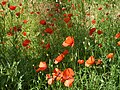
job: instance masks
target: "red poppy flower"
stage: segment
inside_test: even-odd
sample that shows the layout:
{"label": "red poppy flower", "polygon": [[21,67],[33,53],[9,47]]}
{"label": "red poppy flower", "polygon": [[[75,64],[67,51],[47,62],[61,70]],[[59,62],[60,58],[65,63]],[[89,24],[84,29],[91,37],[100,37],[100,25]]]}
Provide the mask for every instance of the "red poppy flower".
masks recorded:
{"label": "red poppy flower", "polygon": [[86,64],[84,65],[88,67],[94,64],[95,62],[95,58],[92,56],[91,55],[85,63]]}
{"label": "red poppy flower", "polygon": [[53,32],[53,30],[51,28],[47,28],[43,31],[50,34],[54,33]]}
{"label": "red poppy flower", "polygon": [[102,30],[98,30],[97,32],[99,35],[103,33]]}
{"label": "red poppy flower", "polygon": [[65,51],[61,53],[64,55],[66,55],[70,52],[68,50],[63,50]]}
{"label": "red poppy flower", "polygon": [[15,10],[16,8],[16,6],[9,6],[10,11],[11,10]]}
{"label": "red poppy flower", "polygon": [[115,35],[115,39],[116,39],[120,38],[120,32]]}
{"label": "red poppy flower", "polygon": [[92,35],[96,30],[96,28],[91,28],[89,32],[89,35]]}
{"label": "red poppy flower", "polygon": [[41,13],[39,12],[35,12],[39,15]]}
{"label": "red poppy flower", "polygon": [[12,32],[8,32],[7,35],[9,36],[13,36],[13,33]]}
{"label": "red poppy flower", "polygon": [[69,16],[70,18],[74,15],[72,14],[68,14],[68,18]]}
{"label": "red poppy flower", "polygon": [[30,11],[30,14],[34,14],[33,10],[31,13]]}
{"label": "red poppy flower", "polygon": [[65,19],[64,17],[64,22],[68,23],[71,19],[70,17],[66,17]]}
{"label": "red poppy flower", "polygon": [[63,60],[65,55],[61,54],[56,58],[55,59],[54,63],[57,64]]}
{"label": "red poppy flower", "polygon": [[6,5],[7,1],[3,1],[1,2],[2,6]]}
{"label": "red poppy flower", "polygon": [[25,36],[28,34],[25,32],[21,33]]}
{"label": "red poppy flower", "polygon": [[71,0],[68,0],[69,3]]}
{"label": "red poppy flower", "polygon": [[50,47],[50,43],[47,44],[43,47],[46,48],[47,51]]}
{"label": "red poppy flower", "polygon": [[22,3],[19,3],[19,6],[22,6]]}
{"label": "red poppy flower", "polygon": [[65,47],[70,46],[72,46],[73,48],[74,44],[74,38],[70,36],[68,36],[65,41],[64,41],[62,45]]}
{"label": "red poppy flower", "polygon": [[41,19],[40,24],[45,25],[46,25],[46,21],[44,20],[42,20]]}
{"label": "red poppy flower", "polygon": [[29,20],[23,20],[23,22],[25,25],[28,21]]}
{"label": "red poppy flower", "polygon": [[84,64],[84,60],[80,60],[79,58],[78,63],[80,64]]}
{"label": "red poppy flower", "polygon": [[92,24],[95,24],[96,22],[96,20],[92,20]]}
{"label": "red poppy flower", "polygon": [[17,11],[16,16],[20,16],[20,12],[18,12]]}
{"label": "red poppy flower", "polygon": [[31,41],[28,39],[27,39],[23,41],[22,45],[25,47],[30,44]]}
{"label": "red poppy flower", "polygon": [[106,57],[106,58],[111,59],[113,58],[114,54],[113,53],[109,53]]}
{"label": "red poppy flower", "polygon": [[102,7],[101,7],[99,8],[98,9],[98,10],[102,10]]}

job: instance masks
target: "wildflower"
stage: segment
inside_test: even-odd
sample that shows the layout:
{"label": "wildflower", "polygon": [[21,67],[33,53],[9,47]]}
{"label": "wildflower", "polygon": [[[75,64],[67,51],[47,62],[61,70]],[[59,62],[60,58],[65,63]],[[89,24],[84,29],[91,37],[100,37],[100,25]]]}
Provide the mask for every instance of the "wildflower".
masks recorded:
{"label": "wildflower", "polygon": [[53,32],[53,30],[51,28],[47,28],[43,31],[50,34],[54,33]]}
{"label": "wildflower", "polygon": [[28,39],[27,39],[23,41],[22,45],[25,47],[28,45],[30,44],[28,43],[32,42]]}
{"label": "wildflower", "polygon": [[56,58],[55,59],[54,63],[57,64],[63,60],[65,55],[61,54]]}
{"label": "wildflower", "polygon": [[46,62],[40,62],[39,67],[41,71],[43,71],[47,69],[47,65]]}
{"label": "wildflower", "polygon": [[7,1],[3,1],[1,2],[2,6],[6,5]]}
{"label": "wildflower", "polygon": [[41,20],[40,23],[42,25],[46,25],[46,21],[45,20]]}
{"label": "wildflower", "polygon": [[18,12],[17,11],[16,16],[20,16],[20,12]]}
{"label": "wildflower", "polygon": [[52,85],[54,83],[54,79],[53,78],[49,78],[51,79],[48,79],[48,85]]}
{"label": "wildflower", "polygon": [[65,80],[64,85],[67,87],[71,87],[73,82],[74,82],[74,78],[73,77],[67,80]]}
{"label": "wildflower", "polygon": [[12,32],[8,32],[7,35],[9,36],[13,36],[13,33]]}
{"label": "wildflower", "polygon": [[22,33],[24,37],[25,36],[28,34],[25,32]]}
{"label": "wildflower", "polygon": [[68,50],[63,50],[65,51],[61,53],[64,55],[66,55],[70,52]]}
{"label": "wildflower", "polygon": [[92,20],[92,24],[95,24],[96,22],[96,20]]}
{"label": "wildflower", "polygon": [[62,45],[65,47],[70,46],[72,46],[73,48],[74,44],[74,38],[70,36],[68,36],[65,41],[64,41]]}
{"label": "wildflower", "polygon": [[85,66],[89,67],[90,66],[94,64],[95,62],[94,56],[90,56],[86,62],[85,61]]}
{"label": "wildflower", "polygon": [[28,21],[29,20],[23,20],[23,22],[25,25]]}
{"label": "wildflower", "polygon": [[97,32],[99,35],[103,33],[102,30],[98,30]]}
{"label": "wildflower", "polygon": [[67,23],[72,19],[70,17],[66,17],[65,19],[64,17],[64,22]]}
{"label": "wildflower", "polygon": [[51,78],[50,74],[46,74],[46,80],[50,79]]}
{"label": "wildflower", "polygon": [[70,68],[68,68],[64,70],[63,73],[63,79],[66,80],[72,78],[74,75],[74,71]]}
{"label": "wildflower", "polygon": [[79,58],[78,63],[80,64],[84,64],[84,60],[80,60]]}
{"label": "wildflower", "polygon": [[47,51],[50,47],[50,43],[49,43],[44,46],[43,47],[44,49],[45,47]]}
{"label": "wildflower", "polygon": [[120,32],[115,35],[115,39],[116,39],[120,38]]}
{"label": "wildflower", "polygon": [[92,35],[96,30],[96,28],[91,28],[89,32],[89,35]]}
{"label": "wildflower", "polygon": [[9,6],[10,11],[11,10],[15,10],[16,8],[16,6]]}
{"label": "wildflower", "polygon": [[97,64],[95,65],[100,65],[102,62],[101,58],[100,60],[99,58],[95,63]]}
{"label": "wildflower", "polygon": [[118,40],[117,45],[120,46],[120,41],[119,42]]}
{"label": "wildflower", "polygon": [[74,71],[70,68],[68,68],[64,70],[63,73],[62,82],[64,82],[64,84],[67,88],[68,87],[72,86],[72,84],[74,80],[73,75],[74,77]]}
{"label": "wildflower", "polygon": [[108,59],[112,59],[114,55],[113,53],[109,53],[106,57]]}
{"label": "wildflower", "polygon": [[98,10],[102,10],[102,7],[101,7],[99,8],[98,9]]}

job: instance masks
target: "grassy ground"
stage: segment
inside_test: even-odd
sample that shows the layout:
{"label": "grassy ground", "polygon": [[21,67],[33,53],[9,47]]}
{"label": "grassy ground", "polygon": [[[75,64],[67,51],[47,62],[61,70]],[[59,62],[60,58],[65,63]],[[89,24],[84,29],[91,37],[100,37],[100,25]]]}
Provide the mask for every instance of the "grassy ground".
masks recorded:
{"label": "grassy ground", "polygon": [[[120,33],[120,12],[119,14],[120,6],[120,0],[105,0],[101,1],[97,0],[63,0],[60,5],[54,1],[50,0],[46,1],[40,0],[32,0],[29,2],[26,0],[8,0],[5,5],[0,0],[0,61],[0,89],[3,90],[119,90],[120,86],[120,44],[117,43],[120,41],[120,34],[117,39],[116,34]],[[46,80],[46,74],[52,74],[55,68],[59,68],[62,72],[63,71],[68,68],[71,68],[74,72],[74,81],[71,87],[66,87],[63,82],[59,81],[54,81],[53,85],[48,85],[48,80]],[[74,38],[74,46],[69,46],[65,47],[62,45],[68,35]],[[64,50],[68,50],[69,52],[62,61],[57,64],[54,63],[56,57],[60,55]],[[47,69],[43,71],[35,72],[39,67],[39,63],[44,61],[47,65]],[[90,56],[94,56],[95,60],[94,64],[87,67],[85,64],[87,60],[88,60]],[[77,63],[79,59],[84,61],[85,63],[81,64]],[[103,62],[96,66],[97,62],[99,58]],[[30,40],[24,46],[23,44],[25,39]],[[108,58],[108,53],[113,53],[113,57]],[[12,10],[8,7],[12,6],[16,6],[15,10]],[[46,28],[51,28],[52,31],[46,31],[45,32]],[[40,23],[41,20],[46,20],[46,25],[45,22]],[[93,28],[97,29],[94,31],[92,31]],[[73,16],[65,16],[69,14]]]}

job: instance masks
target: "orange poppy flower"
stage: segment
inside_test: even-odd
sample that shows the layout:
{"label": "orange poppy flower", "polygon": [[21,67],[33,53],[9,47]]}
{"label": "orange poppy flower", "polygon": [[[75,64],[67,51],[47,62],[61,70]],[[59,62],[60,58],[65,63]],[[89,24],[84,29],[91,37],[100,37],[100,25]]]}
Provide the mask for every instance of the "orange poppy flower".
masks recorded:
{"label": "orange poppy flower", "polygon": [[72,78],[74,75],[74,71],[70,68],[68,68],[64,70],[63,73],[63,79],[66,80]]}
{"label": "orange poppy flower", "polygon": [[84,60],[78,60],[79,65],[80,64],[84,64]]}
{"label": "orange poppy flower", "polygon": [[120,38],[120,32],[115,35],[115,39],[116,39]]}
{"label": "orange poppy flower", "polygon": [[102,62],[101,58],[100,60],[99,58],[95,63],[97,64],[95,65],[100,65]]}
{"label": "orange poppy flower", "polygon": [[47,69],[47,65],[46,62],[40,62],[39,67],[36,71],[37,72],[43,71]]}
{"label": "orange poppy flower", "polygon": [[54,83],[54,79],[53,78],[49,78],[51,79],[48,79],[48,85],[52,85]]}
{"label": "orange poppy flower", "polygon": [[73,77],[67,80],[65,80],[64,85],[67,87],[71,87],[73,82],[74,82],[74,78]]}
{"label": "orange poppy flower", "polygon": [[113,53],[109,53],[106,57],[106,58],[111,59],[113,58],[114,54]]}
{"label": "orange poppy flower", "polygon": [[90,66],[94,64],[95,63],[95,59],[94,56],[90,56],[86,62],[85,61],[85,66],[89,67]]}
{"label": "orange poppy flower", "polygon": [[40,62],[39,67],[40,67],[42,71],[46,69],[47,67],[47,66],[46,62]]}
{"label": "orange poppy flower", "polygon": [[119,42],[118,40],[117,45],[120,46],[120,41]]}
{"label": "orange poppy flower", "polygon": [[68,50],[63,50],[65,51],[61,53],[64,55],[66,55],[70,52]]}
{"label": "orange poppy flower", "polygon": [[74,38],[70,36],[68,36],[65,41],[64,41],[62,45],[65,47],[70,46],[72,46],[73,48],[74,44]]}
{"label": "orange poppy flower", "polygon": [[60,54],[57,58],[56,57],[54,63],[57,64],[63,60],[64,58],[64,54]]}
{"label": "orange poppy flower", "polygon": [[46,74],[46,80],[50,79],[51,78],[50,74]]}

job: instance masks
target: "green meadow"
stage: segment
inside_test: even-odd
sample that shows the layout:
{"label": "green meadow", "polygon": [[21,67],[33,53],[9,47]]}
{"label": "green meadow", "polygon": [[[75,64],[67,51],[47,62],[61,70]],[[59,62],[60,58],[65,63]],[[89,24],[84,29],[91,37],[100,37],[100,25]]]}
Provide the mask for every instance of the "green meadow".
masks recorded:
{"label": "green meadow", "polygon": [[119,90],[120,88],[120,0],[58,0],[0,0],[0,90]]}

